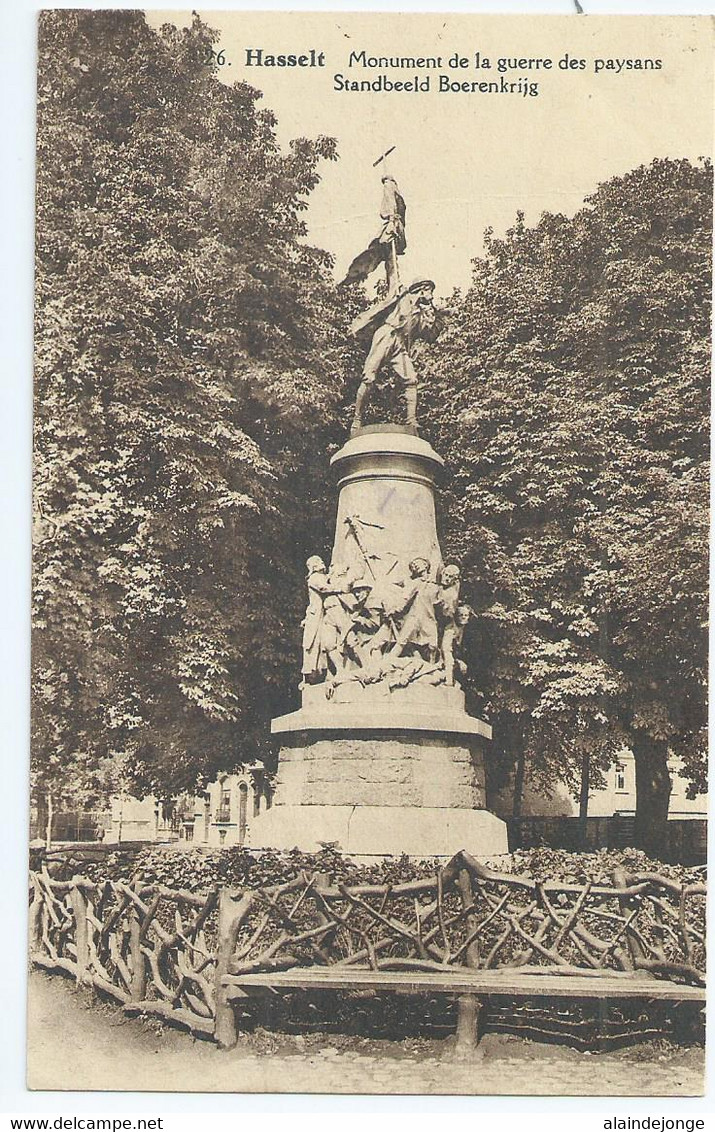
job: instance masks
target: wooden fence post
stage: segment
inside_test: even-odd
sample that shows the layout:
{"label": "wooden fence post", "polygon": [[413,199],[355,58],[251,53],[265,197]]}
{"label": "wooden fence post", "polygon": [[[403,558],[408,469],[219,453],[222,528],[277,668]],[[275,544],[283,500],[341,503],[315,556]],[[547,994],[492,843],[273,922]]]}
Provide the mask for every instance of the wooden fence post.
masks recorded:
{"label": "wooden fence post", "polygon": [[[456,1058],[470,1058],[478,1054],[480,1001],[476,995],[467,994],[457,997],[457,1021],[455,1054]],[[463,867],[458,872],[458,886],[463,909],[470,909],[474,903],[474,891],[469,871]],[[466,949],[466,965],[474,970],[480,966],[480,952],[477,940],[473,940]],[[472,911],[465,916],[467,932],[471,934],[477,928],[477,919]]]}
{"label": "wooden fence post", "polygon": [[32,877],[33,898],[29,907],[28,942],[30,956],[41,950],[42,939],[41,916],[43,902],[41,889],[33,874]]}
{"label": "wooden fence post", "polygon": [[480,1054],[480,1050],[478,1046],[478,1031],[480,1007],[479,997],[473,994],[464,994],[457,997],[457,1020],[455,1054],[456,1059],[469,1059]]}
{"label": "wooden fence post", "polygon": [[[463,867],[459,869],[458,884],[463,909],[472,909],[474,904],[474,894],[469,871]],[[468,946],[466,950],[466,965],[471,968],[479,968],[480,962],[480,954],[478,941],[474,939]],[[470,935],[476,930],[478,922],[473,911],[468,911],[465,918],[467,930]]]}
{"label": "wooden fence post", "polygon": [[[626,951],[622,951],[624,964],[627,969],[635,969],[637,965],[637,960],[643,957],[643,951],[639,941],[631,929],[627,927],[625,934]],[[614,884],[619,888],[626,888],[630,885],[628,875],[624,869],[619,867],[614,870],[613,874]],[[618,897],[619,908],[624,920],[628,920],[634,902],[625,897]]]}
{"label": "wooden fence post", "polygon": [[141,933],[141,922],[137,908],[133,904],[130,914],[130,926],[129,951],[131,962],[131,983],[129,988],[131,1000],[140,1002],[145,999],[147,982],[145,957],[141,945],[142,938]]}
{"label": "wooden fence post", "polygon": [[74,876],[71,881],[69,893],[71,907],[75,921],[76,971],[76,976],[78,983],[85,984],[92,981],[89,977],[89,964],[90,958],[88,937],[87,904],[86,898],[78,883],[81,878]]}
{"label": "wooden fence post", "polygon": [[221,889],[219,894],[217,940],[217,953],[215,977],[215,1025],[214,1034],[217,1044],[223,1049],[233,1048],[237,1041],[237,1032],[233,999],[236,995],[235,991],[229,992],[222,982],[223,977],[229,972],[229,965],[234,952],[238,929],[253,900],[252,894],[248,893],[239,898],[226,889]]}

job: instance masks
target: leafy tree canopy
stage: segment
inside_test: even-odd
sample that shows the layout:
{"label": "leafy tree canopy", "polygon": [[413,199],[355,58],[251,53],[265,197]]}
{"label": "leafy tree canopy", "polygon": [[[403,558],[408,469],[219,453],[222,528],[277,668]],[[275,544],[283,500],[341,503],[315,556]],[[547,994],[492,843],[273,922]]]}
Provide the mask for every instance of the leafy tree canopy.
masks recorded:
{"label": "leafy tree canopy", "polygon": [[577,784],[585,752],[596,775],[625,741],[655,766],[669,748],[682,756],[694,787],[704,785],[704,758],[708,516],[707,505],[710,345],[711,171],[707,163],[661,159],[601,185],[574,217],[546,214],[531,228],[521,216],[501,240],[488,231],[484,256],[475,261],[468,293],[454,295],[450,325],[430,355],[428,406],[431,437],[455,471],[444,513],[449,552],[464,563],[479,616],[471,641],[473,684],[482,690],[509,756],[525,751],[533,778],[546,785],[558,777]]}
{"label": "leafy tree canopy", "polygon": [[314,524],[323,466],[343,382],[344,344],[326,253],[307,245],[303,215],[322,160],[336,158],[332,139],[296,140],[285,153],[278,147],[271,112],[258,108],[259,93],[245,84],[223,85],[206,61],[214,34],[195,16],[191,29],[153,31],[136,11],[49,11],[41,14],[39,48],[35,453],[34,770],[38,786],[102,776],[115,762],[139,789],[177,790],[250,753],[250,735],[262,733],[298,673],[297,640],[304,556],[325,536]]}

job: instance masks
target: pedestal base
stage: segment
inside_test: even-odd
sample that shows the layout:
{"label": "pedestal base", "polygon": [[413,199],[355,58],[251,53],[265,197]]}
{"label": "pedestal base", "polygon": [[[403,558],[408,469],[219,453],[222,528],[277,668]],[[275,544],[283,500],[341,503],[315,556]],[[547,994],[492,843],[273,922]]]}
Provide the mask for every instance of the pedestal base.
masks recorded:
{"label": "pedestal base", "polygon": [[334,738],[327,738],[319,732],[288,736],[280,752],[274,807],[306,807],[308,812],[317,807],[406,808],[460,808],[475,810],[484,807],[486,798],[483,759],[479,744],[475,742],[471,750],[463,738],[434,736],[417,731],[396,731],[371,734],[367,731],[351,735],[339,731]]}
{"label": "pedestal base", "polygon": [[417,858],[440,857],[448,858],[463,849],[476,856],[494,856],[508,851],[506,824],[489,811],[440,807],[307,805],[280,805],[251,820],[247,841],[248,847],[287,850],[297,848],[306,852],[315,852],[332,842],[345,855],[374,856],[398,856],[402,854]]}

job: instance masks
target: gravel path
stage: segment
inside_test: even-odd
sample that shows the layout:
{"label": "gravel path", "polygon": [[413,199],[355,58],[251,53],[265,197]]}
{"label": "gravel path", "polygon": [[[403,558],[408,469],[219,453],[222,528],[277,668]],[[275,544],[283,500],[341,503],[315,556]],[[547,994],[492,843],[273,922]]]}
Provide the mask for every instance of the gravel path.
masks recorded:
{"label": "gravel path", "polygon": [[192,1092],[290,1092],[517,1095],[698,1096],[703,1092],[704,1051],[697,1047],[685,1049],[644,1045],[609,1054],[584,1054],[565,1048],[496,1035],[483,1038],[484,1058],[463,1065],[450,1059],[450,1043],[436,1041],[407,1043],[311,1035],[309,1039],[263,1032],[242,1039],[236,1049],[226,1052],[172,1028],[127,1016],[63,978],[32,972],[29,993],[28,1086],[33,1089],[120,1090],[124,1089]]}

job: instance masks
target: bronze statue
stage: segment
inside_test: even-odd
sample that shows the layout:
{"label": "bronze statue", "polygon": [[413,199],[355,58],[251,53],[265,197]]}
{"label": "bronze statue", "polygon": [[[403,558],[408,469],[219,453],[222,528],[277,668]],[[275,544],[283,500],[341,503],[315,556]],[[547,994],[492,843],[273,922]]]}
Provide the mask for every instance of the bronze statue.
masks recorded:
{"label": "bronze statue", "polygon": [[406,423],[410,431],[416,431],[417,420],[416,416],[418,383],[412,355],[415,342],[434,340],[439,332],[437,313],[433,303],[435,284],[430,279],[418,279],[406,287],[401,284],[398,259],[406,249],[405,221],[406,207],[395,180],[386,170],[387,158],[394,146],[378,158],[374,165],[384,164],[383,191],[380,213],[383,225],[379,234],[352,262],[343,284],[364,280],[381,263],[385,264],[387,297],[374,305],[353,321],[351,332],[356,337],[367,331],[371,334],[371,343],[363,370],[361,383],[357,393],[355,411],[351,432],[355,434],[363,426],[363,415],[369,391],[379,379],[383,370],[391,368],[404,394],[407,408]]}
{"label": "bronze statue", "polygon": [[406,206],[395,179],[387,173],[382,178],[382,199],[380,209],[380,218],[383,223],[379,234],[370,243],[351,263],[341,285],[364,281],[381,263],[385,264],[389,294],[393,294],[399,284],[399,274],[397,264],[397,255],[403,255],[406,248],[405,221],[406,215]]}
{"label": "bronze statue", "polygon": [[416,341],[432,341],[438,334],[437,317],[433,302],[434,283],[430,280],[416,280],[406,289],[399,291],[392,298],[368,311],[369,321],[364,314],[353,323],[352,332],[358,334],[368,326],[375,327],[370,348],[363,369],[362,381],[357,393],[352,432],[362,428],[362,419],[368,392],[384,368],[389,366],[397,377],[404,393],[407,407],[407,425],[416,428],[417,420],[416,416],[418,384],[416,371],[410,354]]}

